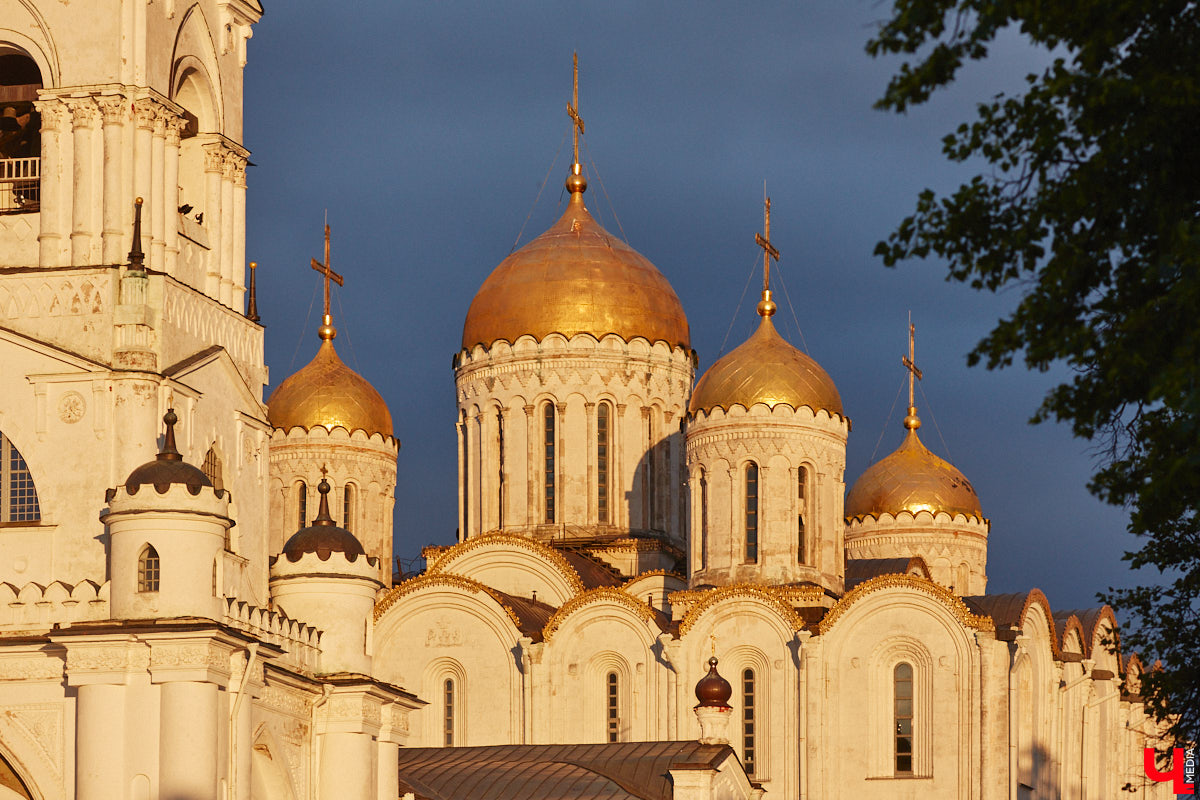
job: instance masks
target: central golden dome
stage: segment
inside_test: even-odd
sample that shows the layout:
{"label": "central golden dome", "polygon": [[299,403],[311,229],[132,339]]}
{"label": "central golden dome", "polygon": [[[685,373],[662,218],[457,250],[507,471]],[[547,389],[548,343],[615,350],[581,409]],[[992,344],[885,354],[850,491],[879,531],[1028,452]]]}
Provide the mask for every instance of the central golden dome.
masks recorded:
{"label": "central golden dome", "polygon": [[770,319],[775,306],[768,296],[760,306],[761,321],[757,330],[747,341],[720,359],[707,370],[697,383],[689,404],[690,414],[719,407],[727,410],[737,404],[749,409],[759,402],[771,407],[785,403],[795,408],[808,405],[814,412],[822,409],[831,414],[843,415],[840,395],[832,379],[815,360],[791,345],[779,335]]}
{"label": "central golden dome", "polygon": [[678,298],[667,280],[651,262],[599,225],[584,206],[581,180],[571,187],[570,202],[564,214],[550,229],[504,260],[483,283],[467,313],[462,340],[464,350],[479,344],[489,346],[498,339],[512,342],[527,334],[540,341],[553,332],[569,337],[586,332],[598,339],[611,332],[630,342],[635,336],[688,348],[690,343],[688,322]]}
{"label": "central golden dome", "polygon": [[268,402],[268,416],[273,427],[288,430],[296,426],[308,430],[322,425],[330,430],[341,426],[351,432],[358,429],[387,436],[393,436],[392,420],[387,406],[382,397],[368,381],[344,364],[335,351],[332,340],[336,334],[327,317],[320,331],[322,343],[316,355],[310,363],[284,381],[272,394]]}
{"label": "central golden dome", "polygon": [[869,467],[851,488],[845,504],[846,517],[878,516],[884,513],[896,515],[904,510],[916,515],[919,511],[942,512],[982,518],[981,506],[974,488],[960,470],[927,449],[919,439],[916,430],[920,425],[913,407],[904,423],[908,429],[905,440],[897,450]]}

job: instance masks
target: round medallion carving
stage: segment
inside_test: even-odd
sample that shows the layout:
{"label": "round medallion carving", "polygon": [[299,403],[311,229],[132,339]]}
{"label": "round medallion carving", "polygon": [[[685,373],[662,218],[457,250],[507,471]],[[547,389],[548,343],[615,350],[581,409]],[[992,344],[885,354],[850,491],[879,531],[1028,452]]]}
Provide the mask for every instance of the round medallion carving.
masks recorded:
{"label": "round medallion carving", "polygon": [[61,421],[68,424],[74,424],[84,417],[86,409],[86,402],[82,394],[75,391],[68,391],[61,396],[58,405],[58,414]]}

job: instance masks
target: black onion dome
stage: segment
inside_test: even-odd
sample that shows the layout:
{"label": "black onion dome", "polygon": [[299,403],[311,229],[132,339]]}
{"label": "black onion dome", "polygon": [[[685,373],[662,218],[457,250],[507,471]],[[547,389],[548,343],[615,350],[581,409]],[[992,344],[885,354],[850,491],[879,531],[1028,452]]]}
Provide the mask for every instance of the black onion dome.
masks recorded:
{"label": "black onion dome", "polygon": [[328,497],[330,486],[324,476],[318,486],[320,501],[318,513],[309,526],[302,529],[292,536],[285,544],[282,551],[289,561],[295,562],[308,553],[315,553],[323,561],[328,560],[333,551],[342,553],[349,562],[367,554],[360,541],[349,531],[336,525],[329,512]]}
{"label": "black onion dome", "polygon": [[708,662],[710,671],[696,684],[695,693],[701,707],[729,709],[728,703],[733,691],[730,683],[719,674],[717,670],[718,659],[711,657]]}
{"label": "black onion dome", "polygon": [[[135,494],[143,485],[151,485],[160,493],[165,493],[171,484],[184,484],[192,495],[198,494],[202,487],[213,487],[212,483],[202,470],[184,461],[176,446],[174,426],[179,420],[173,409],[169,409],[163,418],[166,428],[163,447],[154,460],[143,464],[134,469],[127,478],[124,484],[128,494]],[[218,496],[223,496],[223,490],[218,490]]]}

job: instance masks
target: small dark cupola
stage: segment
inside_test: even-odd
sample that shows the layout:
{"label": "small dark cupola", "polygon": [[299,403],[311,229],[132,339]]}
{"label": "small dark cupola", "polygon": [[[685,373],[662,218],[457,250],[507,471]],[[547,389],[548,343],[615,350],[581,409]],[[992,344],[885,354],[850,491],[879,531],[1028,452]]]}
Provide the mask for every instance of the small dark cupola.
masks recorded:
{"label": "small dark cupola", "polygon": [[709,669],[707,673],[697,684],[695,688],[695,693],[699,702],[697,707],[723,709],[730,709],[728,702],[732,695],[732,685],[720,675],[717,669],[718,659],[714,656],[708,660]]}
{"label": "small dark cupola", "polygon": [[[331,554],[335,552],[342,553],[348,561],[354,562],[359,556],[366,556],[364,548],[358,539],[349,531],[342,527],[337,526],[330,513],[328,499],[330,486],[324,475],[317,488],[320,495],[320,502],[317,516],[312,520],[311,524],[294,534],[284,545],[282,553],[289,561],[295,562],[308,553],[314,553],[323,561],[328,560]],[[378,559],[367,559],[373,563]]]}
{"label": "small dark cupola", "polygon": [[[171,485],[184,484],[192,495],[198,494],[203,487],[213,488],[213,484],[201,469],[184,461],[176,446],[174,427],[179,420],[173,408],[167,411],[163,418],[166,427],[163,445],[155,460],[142,464],[133,470],[124,483],[126,491],[130,494],[136,494],[143,485],[151,485],[161,494],[166,492]],[[224,490],[214,490],[219,498],[224,496]]]}

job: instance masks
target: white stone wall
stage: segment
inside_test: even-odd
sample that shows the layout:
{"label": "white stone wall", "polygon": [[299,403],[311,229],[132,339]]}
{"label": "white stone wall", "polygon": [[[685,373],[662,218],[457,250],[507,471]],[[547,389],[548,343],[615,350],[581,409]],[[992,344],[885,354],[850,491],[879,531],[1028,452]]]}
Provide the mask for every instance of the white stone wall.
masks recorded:
{"label": "white stone wall", "polygon": [[905,511],[897,515],[883,514],[878,518],[869,516],[850,519],[844,528],[847,558],[889,558],[919,556],[924,559],[934,580],[964,596],[986,594],[987,539],[991,523],[979,517],[922,511],[915,514]]}
{"label": "white stone wall", "polygon": [[[689,572],[692,586],[740,583],[783,584],[807,581],[840,593],[844,583],[843,517],[845,450],[849,424],[845,418],[809,409],[758,404],[748,411],[739,405],[727,412],[719,408],[699,414],[687,424],[687,450],[692,510],[692,523]],[[751,463],[758,467],[757,560],[747,558],[746,537],[747,523],[746,470]],[[806,470],[805,499],[799,499],[799,469]],[[805,521],[804,552],[801,558],[799,520],[802,513]]]}
{"label": "white stone wall", "polygon": [[[584,333],[568,339],[554,333],[540,342],[525,336],[513,344],[501,341],[460,354],[456,360],[457,424],[460,470],[460,539],[495,530],[544,535],[569,536],[588,531],[610,532],[651,531],[662,533],[681,548],[686,539],[685,466],[680,428],[694,374],[691,351],[636,339],[628,343],[612,334],[599,341]],[[597,406],[603,402],[611,408],[608,521],[601,522],[597,472]],[[548,403],[553,409],[555,424],[555,514],[552,524],[546,520],[544,414]],[[499,447],[501,418],[505,449]]]}

